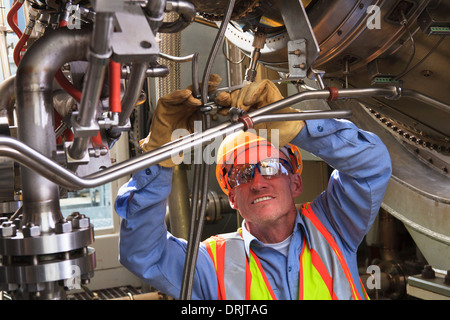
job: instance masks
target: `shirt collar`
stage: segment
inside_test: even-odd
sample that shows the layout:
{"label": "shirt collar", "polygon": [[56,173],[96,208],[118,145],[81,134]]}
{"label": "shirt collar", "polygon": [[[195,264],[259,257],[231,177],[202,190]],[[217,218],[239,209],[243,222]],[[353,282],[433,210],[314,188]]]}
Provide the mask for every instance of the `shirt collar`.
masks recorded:
{"label": "shirt collar", "polygon": [[[245,220],[243,220],[242,225],[242,235],[244,242],[244,246],[247,257],[250,257],[250,245],[254,242],[253,246],[254,245],[259,246],[264,246],[264,243],[263,243],[251,234],[246,228],[245,224]],[[295,223],[293,232],[294,234],[298,232],[300,232],[300,236],[305,236],[308,244],[310,243],[309,235],[306,231],[306,228],[303,219],[302,215],[300,214],[298,210],[297,211],[296,221]]]}

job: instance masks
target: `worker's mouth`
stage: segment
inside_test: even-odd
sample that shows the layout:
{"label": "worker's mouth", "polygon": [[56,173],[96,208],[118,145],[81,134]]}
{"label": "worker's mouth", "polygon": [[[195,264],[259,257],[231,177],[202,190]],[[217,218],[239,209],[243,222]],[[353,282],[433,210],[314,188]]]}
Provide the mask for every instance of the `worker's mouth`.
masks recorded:
{"label": "worker's mouth", "polygon": [[261,197],[256,199],[252,202],[252,204],[256,204],[260,202],[273,199],[273,197],[267,196],[263,196],[265,197]]}

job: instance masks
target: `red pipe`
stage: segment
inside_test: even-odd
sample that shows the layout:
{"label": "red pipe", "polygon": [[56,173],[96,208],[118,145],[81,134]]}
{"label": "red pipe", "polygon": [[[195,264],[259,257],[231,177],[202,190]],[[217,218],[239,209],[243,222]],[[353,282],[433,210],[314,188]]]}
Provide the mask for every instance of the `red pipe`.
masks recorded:
{"label": "red pipe", "polygon": [[100,131],[99,130],[97,136],[93,137],[91,137],[91,143],[94,148],[96,147],[99,148],[106,147],[105,145],[104,147],[102,140]]}
{"label": "red pipe", "polygon": [[66,78],[61,70],[58,70],[56,74],[55,73],[55,77],[59,85],[68,93],[79,103],[81,100],[82,93],[76,87],[72,86],[74,85]]}
{"label": "red pipe", "polygon": [[[57,70],[59,71],[56,73],[55,77],[57,81],[63,89],[71,95],[78,103],[81,101],[81,97],[82,93],[71,84],[64,75],[61,70]],[[92,137],[91,138],[91,142],[93,147],[104,147],[101,137],[100,130],[97,135],[98,136]],[[73,134],[67,133],[66,136],[66,141],[72,141],[73,139]]]}
{"label": "red pipe", "polygon": [[23,34],[16,45],[14,49],[13,56],[16,66],[18,66],[21,58],[21,53],[24,46],[28,40],[29,39],[29,35],[25,34]]}
{"label": "red pipe", "polygon": [[8,24],[14,32],[19,38],[19,40],[22,36],[22,33],[20,29],[19,29],[16,21],[17,19],[17,13],[20,8],[21,8],[22,4],[22,2],[16,1],[10,10],[7,15],[7,20]]}
{"label": "red pipe", "polygon": [[110,92],[109,99],[109,107],[111,112],[117,113],[121,113],[121,95],[120,97],[121,89],[121,85],[120,81],[121,77],[121,64],[110,59],[109,64],[109,88]]}

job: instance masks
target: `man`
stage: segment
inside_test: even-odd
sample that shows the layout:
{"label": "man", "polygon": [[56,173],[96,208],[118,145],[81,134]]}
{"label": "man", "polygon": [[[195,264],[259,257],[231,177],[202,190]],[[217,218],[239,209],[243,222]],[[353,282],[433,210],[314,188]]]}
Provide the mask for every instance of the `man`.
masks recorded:
{"label": "man", "polygon": [[[219,149],[216,175],[233,208],[238,209],[244,220],[241,229],[233,233],[210,238],[200,245],[196,268],[192,299],[365,299],[364,290],[359,278],[356,261],[357,248],[376,217],[391,173],[390,159],[386,148],[374,134],[360,130],[349,121],[329,119],[268,123],[256,129],[278,130],[281,149],[260,136],[249,133],[237,134],[226,138]],[[120,189],[116,202],[116,211],[123,218],[120,241],[120,261],[127,268],[159,290],[175,298],[179,298],[186,251],[186,240],[174,238],[168,231],[164,223],[166,199],[170,191],[172,164],[170,160],[137,173]],[[142,145],[144,151],[149,151],[169,141],[169,131],[179,128],[192,128],[191,122],[196,106],[200,105],[187,90],[179,90],[159,100],[150,134]],[[301,194],[303,188],[300,173],[302,169],[301,157],[296,145],[320,157],[336,170],[332,174],[327,189],[311,203],[296,208],[293,198]],[[250,111],[281,99],[281,95],[272,82],[263,79],[229,95],[225,94],[218,97],[217,103]],[[214,89],[220,81],[217,77],[210,82],[210,88]],[[293,112],[290,107],[281,112]]]}

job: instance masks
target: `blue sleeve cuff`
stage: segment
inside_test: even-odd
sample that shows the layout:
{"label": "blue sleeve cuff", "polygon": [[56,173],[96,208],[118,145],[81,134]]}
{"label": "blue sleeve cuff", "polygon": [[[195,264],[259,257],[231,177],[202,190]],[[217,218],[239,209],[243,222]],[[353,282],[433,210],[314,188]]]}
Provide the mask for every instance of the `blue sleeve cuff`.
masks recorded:
{"label": "blue sleeve cuff", "polygon": [[[147,202],[152,203],[160,201],[167,197],[167,190],[170,191],[172,176],[172,169],[155,165],[137,172],[132,176],[130,180],[119,189],[115,203],[115,208],[118,215],[126,220],[130,203],[135,195],[135,194],[150,192],[152,197],[143,197],[148,198]],[[159,190],[160,192],[156,194],[150,190]]]}

